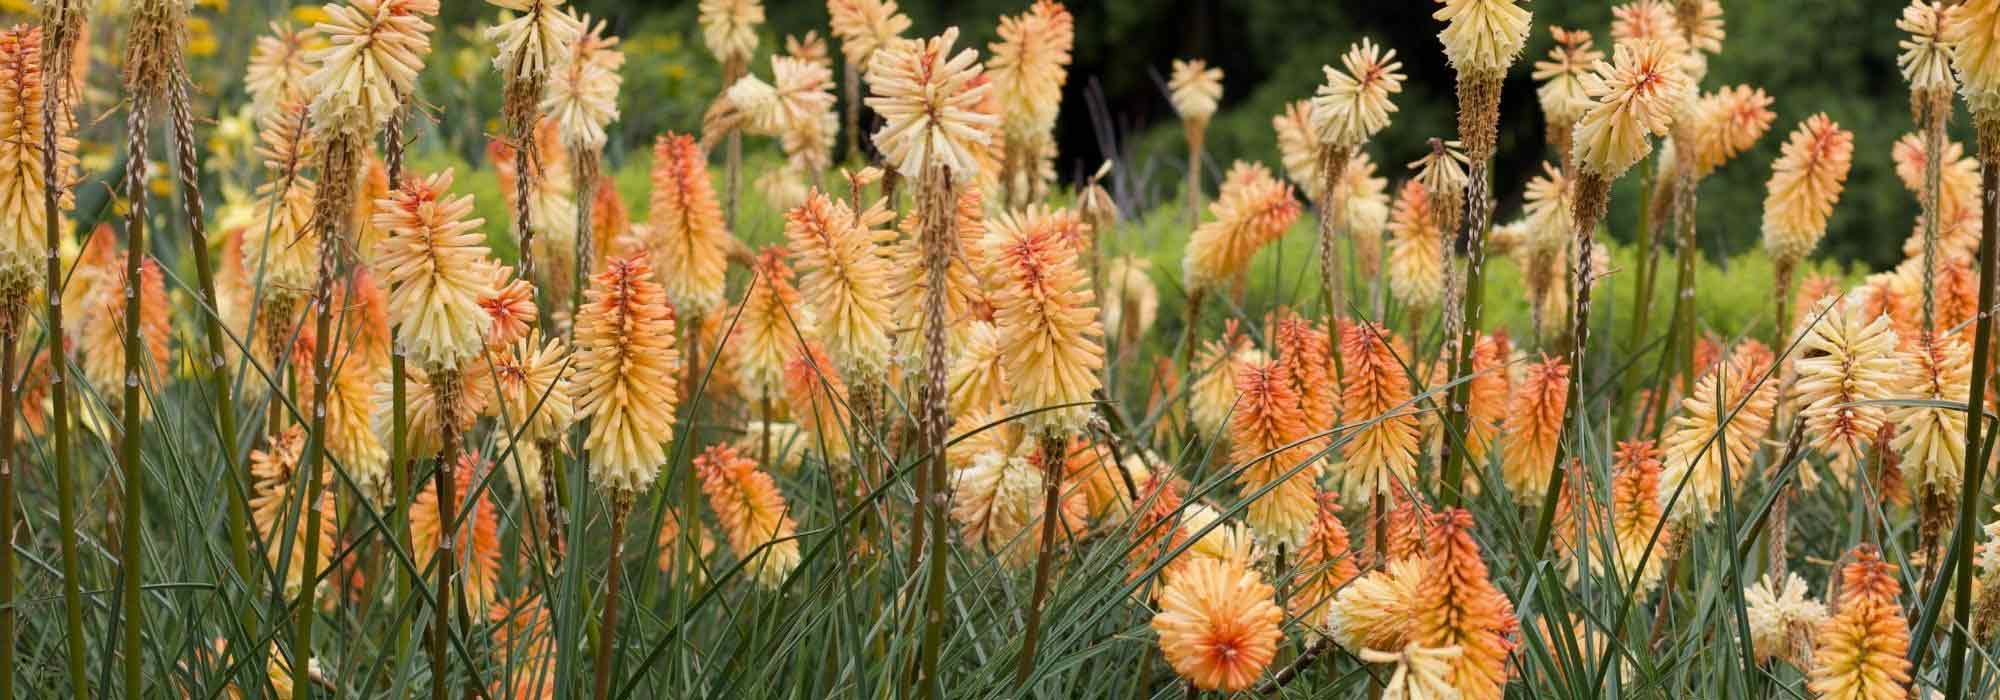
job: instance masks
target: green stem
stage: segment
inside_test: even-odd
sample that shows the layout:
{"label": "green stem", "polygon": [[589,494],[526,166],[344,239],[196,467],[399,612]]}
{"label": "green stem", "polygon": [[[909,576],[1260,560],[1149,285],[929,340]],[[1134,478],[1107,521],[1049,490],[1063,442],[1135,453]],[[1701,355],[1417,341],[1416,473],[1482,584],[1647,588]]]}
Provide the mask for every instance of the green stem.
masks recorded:
{"label": "green stem", "polygon": [[[56,125],[63,116],[61,105],[65,93],[67,61],[54,61],[49,64],[56,67],[43,101],[42,161],[44,178],[46,281],[47,343],[50,360],[50,388],[52,411],[48,419],[53,435],[53,466],[58,493],[58,525],[65,620],[66,668],[70,692],[80,697],[92,694],[85,676],[86,640],[83,633],[83,608],[79,557],[75,475],[72,468],[68,397],[69,372],[62,308],[62,282],[60,201],[62,174],[58,167]],[[74,42],[80,7],[67,0],[52,0],[44,8],[45,51],[52,55],[66,55]]]}
{"label": "green stem", "polygon": [[0,319],[0,351],[0,533],[4,533],[4,541],[0,541],[0,607],[0,642],[0,698],[13,698],[16,633],[14,539],[13,535],[16,529],[16,491],[14,478],[15,456],[15,428],[17,409],[16,352],[19,336],[20,312],[24,299],[17,298],[7,302]]}
{"label": "green stem", "polygon": [[[1996,198],[2000,198],[2000,121],[1983,114],[1977,116],[1982,193],[1982,229],[1977,251],[1979,268],[1978,307],[1981,311],[1975,321],[1972,374],[1966,429],[1968,465],[1985,465],[1989,456],[1980,439],[1983,427],[1986,383],[1991,368],[1989,354],[1993,329],[1992,314],[1986,312],[1993,306],[1996,240],[1996,217],[2000,217],[2000,207],[1996,207]],[[1985,468],[1967,469],[1959,500],[1959,519],[1953,541],[1955,583],[1953,609],[1955,624],[1951,626],[1944,697],[1965,697],[1967,633],[1972,605],[1972,539],[1968,534],[1979,513],[1978,505]]]}
{"label": "green stem", "polygon": [[140,454],[143,426],[140,372],[147,362],[140,333],[143,286],[141,279],[142,261],[146,255],[147,122],[152,99],[144,89],[134,92],[127,124],[128,152],[125,187],[128,201],[123,353],[123,392],[120,407],[122,422],[119,462],[124,485],[120,549],[121,604],[123,627],[123,677],[127,698],[143,698],[143,649],[144,613],[141,594],[143,571],[143,528],[145,476]]}
{"label": "green stem", "polygon": [[631,501],[629,496],[615,496],[612,506],[610,553],[608,557],[603,615],[594,660],[594,699],[605,700],[609,695],[613,656],[618,620],[619,595],[622,578],[622,549]]}

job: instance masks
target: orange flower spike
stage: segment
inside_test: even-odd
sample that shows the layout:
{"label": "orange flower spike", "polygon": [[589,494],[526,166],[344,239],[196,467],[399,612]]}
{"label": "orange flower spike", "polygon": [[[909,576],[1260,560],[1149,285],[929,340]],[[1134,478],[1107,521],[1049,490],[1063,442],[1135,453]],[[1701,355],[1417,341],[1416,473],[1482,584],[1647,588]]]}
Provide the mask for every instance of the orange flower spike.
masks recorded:
{"label": "orange flower spike", "polygon": [[751,397],[776,394],[783,395],[785,367],[800,334],[812,332],[813,320],[808,309],[801,305],[801,296],[794,283],[794,272],[785,262],[787,251],[781,244],[764,248],[751,268],[755,279],[740,308],[730,342],[729,351],[738,356],[738,380]]}
{"label": "orange flower spike", "polygon": [[1522,503],[1539,503],[1548,486],[1565,412],[1570,369],[1560,358],[1544,358],[1542,362],[1529,366],[1519,391],[1515,392],[1502,430],[1510,437],[1502,452],[1502,475],[1515,499]]}
{"label": "orange flower spike", "polygon": [[741,557],[749,558],[748,570],[759,584],[767,588],[778,587],[801,562],[795,524],[788,512],[789,508],[774,480],[757,466],[754,460],[742,456],[730,445],[714,445],[694,460],[694,468],[701,478],[701,487],[718,517],[718,523],[732,549]]}
{"label": "orange flower spike", "polygon": [[[1636,576],[1644,589],[1649,590],[1658,583],[1667,554],[1672,547],[1674,529],[1660,527],[1664,514],[1659,498],[1661,464],[1659,448],[1650,440],[1619,442],[1615,455],[1615,467],[1610,480],[1612,533],[1617,550],[1614,559],[1627,579]],[[1641,559],[1645,559],[1645,569],[1639,569]],[[1650,556],[1646,550],[1653,546]]]}
{"label": "orange flower spike", "polygon": [[1504,333],[1482,336],[1475,345],[1472,360],[1473,378],[1469,380],[1469,387],[1467,413],[1471,420],[1467,452],[1469,463],[1476,466],[1485,464],[1488,455],[1499,435],[1500,429],[1508,416],[1508,403],[1512,390],[1511,373],[1506,365],[1511,351],[1511,344]]}
{"label": "orange flower spike", "polygon": [[1315,628],[1320,626],[1336,593],[1360,574],[1351,545],[1349,533],[1339,518],[1340,508],[1338,494],[1322,491],[1317,496],[1318,510],[1303,546],[1298,549],[1296,585],[1287,601],[1289,614],[1306,621]]}
{"label": "orange flower spike", "polygon": [[1241,471],[1236,481],[1246,499],[1274,483],[1278,485],[1252,502],[1244,519],[1264,540],[1296,548],[1304,542],[1311,529],[1316,512],[1314,488],[1318,470],[1311,465],[1301,471],[1298,466],[1314,454],[1310,447],[1286,447],[1304,438],[1310,432],[1299,404],[1299,399],[1276,362],[1262,362],[1241,369],[1236,380],[1239,397],[1231,421],[1231,459]]}
{"label": "orange flower spike", "polygon": [[[295,595],[302,581],[317,576],[329,567],[334,549],[335,513],[332,488],[322,490],[323,501],[313,511],[320,520],[318,558],[310,574],[306,570],[303,538],[307,521],[293,513],[297,501],[291,488],[300,480],[295,476],[306,439],[302,426],[294,425],[273,438],[263,449],[252,450],[249,469],[252,478],[248,504],[252,523],[258,535],[267,545],[264,549],[271,565],[277,567],[285,539],[291,540],[289,551],[290,561],[285,566],[285,595]],[[278,531],[287,521],[288,517],[296,529],[280,540]]]}
{"label": "orange flower spike", "polygon": [[1094,409],[1088,403],[1101,384],[1103,330],[1089,285],[1074,249],[1051,219],[1030,214],[1022,217],[1001,216],[994,224],[985,245],[990,267],[989,281],[995,286],[992,296],[1005,374],[1010,385],[1009,406],[1016,411],[1050,409],[1022,418],[1031,434],[1063,437],[1082,432]]}
{"label": "orange flower spike", "polygon": [[1318,432],[1333,425],[1337,417],[1336,392],[1326,390],[1333,385],[1331,369],[1331,339],[1325,329],[1286,309],[1273,325],[1272,336],[1279,368],[1299,398],[1308,433]]}
{"label": "orange flower spike", "polygon": [[595,278],[578,313],[575,348],[576,368],[568,383],[578,417],[592,421],[584,444],[596,461],[591,474],[597,486],[618,496],[631,497],[648,489],[666,460],[665,444],[673,439],[674,410],[679,400],[677,376],[680,362],[674,313],[661,286],[653,281],[653,270],[644,255],[612,260]]}
{"label": "orange flower spike", "polygon": [[1347,364],[1342,391],[1342,415],[1351,423],[1377,422],[1360,430],[1344,448],[1344,462],[1336,468],[1342,472],[1342,493],[1358,502],[1392,492],[1413,479],[1419,436],[1418,418],[1409,412],[1411,389],[1403,364],[1409,356],[1406,348],[1380,324],[1355,322],[1341,327],[1341,353]]}
{"label": "orange flower spike", "polygon": [[727,252],[732,241],[723,221],[720,205],[709,179],[705,157],[692,135],[665,134],[655,143],[650,211],[651,243],[661,282],[673,304],[685,313],[699,313],[714,309],[721,303],[724,290]]}
{"label": "orange flower spike", "polygon": [[[462,501],[454,506],[454,514],[461,519],[460,530],[453,539],[452,553],[459,558],[459,572],[464,581],[465,601],[471,614],[484,615],[489,604],[495,600],[498,593],[500,548],[495,507],[483,492],[477,499],[469,498],[482,470],[472,454],[462,456],[454,471],[454,492]],[[440,550],[442,525],[435,482],[427,484],[412,500],[409,515],[412,543],[416,561],[420,569],[425,569]]]}
{"label": "orange flower spike", "polygon": [[795,348],[784,366],[784,392],[793,420],[811,435],[807,443],[809,451],[823,451],[825,460],[841,464],[851,457],[847,435],[849,416],[847,385],[832,368],[831,362],[817,344],[809,343],[802,348]]}
{"label": "orange flower spike", "polygon": [[1882,560],[1873,545],[1861,545],[1852,554],[1854,561],[1843,568],[1838,610],[1820,626],[1812,667],[1808,674],[1808,689],[1817,697],[1827,700],[1902,700],[1909,697],[1910,666],[1905,656],[1911,639],[1898,597],[1901,591],[1892,565]]}
{"label": "orange flower spike", "polygon": [[1519,627],[1510,601],[1492,584],[1478,546],[1471,536],[1472,515],[1463,509],[1450,509],[1437,516],[1431,532],[1431,545],[1436,553],[1430,559],[1431,574],[1419,584],[1413,641],[1431,647],[1462,647],[1465,654],[1454,662],[1453,683],[1467,700],[1498,700],[1506,683],[1506,663],[1512,643],[1506,638]]}

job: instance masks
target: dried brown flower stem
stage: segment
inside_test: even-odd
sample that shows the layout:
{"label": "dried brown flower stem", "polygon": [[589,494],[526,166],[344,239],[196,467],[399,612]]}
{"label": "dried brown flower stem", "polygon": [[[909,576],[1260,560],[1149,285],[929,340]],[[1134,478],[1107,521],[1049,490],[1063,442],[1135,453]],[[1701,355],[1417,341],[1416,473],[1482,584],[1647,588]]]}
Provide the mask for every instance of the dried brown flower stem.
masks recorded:
{"label": "dried brown flower stem", "polygon": [[860,67],[854,60],[847,60],[844,65],[843,76],[845,133],[846,137],[846,160],[865,162],[869,159],[860,151],[860,110],[862,102],[860,88],[861,82]]}
{"label": "dried brown flower stem", "polygon": [[4,532],[4,540],[0,540],[0,606],[5,606],[0,612],[0,697],[13,697],[16,635],[14,536],[16,532],[15,428],[17,410],[16,353],[25,295],[8,289],[9,299],[0,304],[0,532]]}
{"label": "dried brown flower stem", "polygon": [[1912,97],[1922,100],[1922,109],[1918,120],[1923,131],[1925,160],[1924,177],[1920,202],[1924,224],[1924,238],[1922,272],[1922,331],[1928,339],[1936,333],[1935,316],[1935,277],[1938,233],[1942,214],[1941,183],[1946,124],[1953,110],[1953,95],[1947,90]]}
{"label": "dried brown flower stem", "polygon": [[594,202],[601,173],[601,155],[596,149],[573,148],[568,152],[572,167],[572,180],[577,212],[576,225],[575,259],[572,283],[572,297],[570,301],[570,336],[573,341],[575,318],[583,306],[585,289],[594,269],[595,259],[599,251],[595,250]]}
{"label": "dried brown flower stem", "polygon": [[[1329,144],[1322,146],[1318,154],[1321,178],[1317,243],[1321,263],[1320,268],[1323,320],[1329,333],[1337,338],[1339,333],[1337,322],[1343,308],[1343,286],[1335,242],[1342,232],[1339,220],[1342,216],[1343,203],[1339,202],[1335,192],[1352,156],[1352,148]],[[1331,352],[1336,382],[1344,377],[1343,362],[1339,352]]]}
{"label": "dried brown flower stem", "polygon": [[456,429],[462,394],[461,377],[455,369],[446,369],[430,374],[437,402],[441,449],[433,478],[439,521],[438,547],[432,558],[437,574],[433,625],[428,629],[432,670],[432,700],[445,700],[448,696],[448,672],[447,639],[452,633],[450,616],[453,606],[453,585],[457,560],[455,541],[458,537],[456,480],[454,472],[459,461],[460,439]]}
{"label": "dried brown flower stem", "polygon": [[[726,186],[724,209],[726,226],[731,231],[735,231],[739,213],[739,199],[741,187],[742,153],[742,129],[732,129],[728,134],[725,149]],[[738,55],[730,57],[723,65],[723,83],[725,87],[733,85],[748,72],[747,57]]]}
{"label": "dried brown flower stem", "polygon": [[946,343],[948,268],[957,236],[955,230],[957,196],[948,170],[934,167],[919,202],[923,227],[920,233],[926,286],[923,301],[923,336],[925,371],[919,397],[919,447],[928,460],[917,468],[918,515],[913,524],[919,546],[928,520],[929,552],[925,584],[925,607],[918,676],[925,697],[936,698],[943,684],[936,671],[944,621],[944,592],[948,558],[946,472],[946,441],[949,424],[947,380],[950,362]]}
{"label": "dried brown flower stem", "polygon": [[1042,608],[1049,589],[1060,511],[1061,484],[1066,453],[1067,438],[1059,436],[1043,436],[1039,446],[1044,469],[1045,499],[1041,519],[1040,549],[1037,555],[1034,586],[1027,614],[1025,636],[1014,679],[1014,686],[1018,687],[1025,683],[1033,668],[1040,633]]}
{"label": "dried brown flower stem", "polygon": [[1187,214],[1187,226],[1191,229],[1200,224],[1200,214],[1203,196],[1201,185],[1202,154],[1205,141],[1206,121],[1183,120],[1183,128],[1188,148],[1188,159],[1186,171],[1185,193]]}
{"label": "dried brown flower stem", "polygon": [[604,700],[609,697],[612,666],[618,626],[618,610],[622,576],[622,557],[628,517],[632,504],[630,496],[621,494],[613,497],[611,507],[610,551],[607,558],[606,590],[596,652],[593,659],[594,682],[593,699]]}
{"label": "dried brown flower stem", "polygon": [[[1498,107],[1503,74],[1493,73],[1461,73],[1458,79],[1459,133],[1470,161],[1465,226],[1447,252],[1448,287],[1447,329],[1445,341],[1453,346],[1451,378],[1467,377],[1471,372],[1472,358],[1483,311],[1483,278],[1486,253],[1485,242],[1492,216],[1490,165],[1497,138]],[[1468,436],[1469,420],[1467,412],[1471,382],[1462,382],[1448,392],[1444,439],[1440,442],[1445,453],[1440,477],[1442,502],[1447,508],[1460,506],[1465,450],[1453,440],[1459,436]]]}
{"label": "dried brown flower stem", "polygon": [[[1586,168],[1579,171],[1575,184],[1573,210],[1575,242],[1570,255],[1572,270],[1571,346],[1568,360],[1570,371],[1565,408],[1564,425],[1574,423],[1578,428],[1574,439],[1580,441],[1589,437],[1582,428],[1587,424],[1588,410],[1582,403],[1581,387],[1587,380],[1583,361],[1587,355],[1591,294],[1591,287],[1595,277],[1592,262],[1595,232],[1607,209],[1611,181],[1605,175]],[[1562,467],[1567,461],[1562,441],[1558,441],[1548,486],[1541,508],[1531,550],[1532,555],[1538,557],[1547,549],[1567,470]]]}

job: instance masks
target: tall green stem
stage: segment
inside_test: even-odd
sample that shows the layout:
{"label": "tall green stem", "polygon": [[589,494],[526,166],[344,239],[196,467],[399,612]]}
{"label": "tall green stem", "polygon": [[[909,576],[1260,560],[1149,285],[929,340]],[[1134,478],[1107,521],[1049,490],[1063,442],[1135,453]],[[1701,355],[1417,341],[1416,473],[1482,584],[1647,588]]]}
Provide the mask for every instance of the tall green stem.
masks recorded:
{"label": "tall green stem", "polygon": [[143,528],[145,477],[140,451],[143,428],[141,373],[148,362],[141,337],[142,262],[146,255],[146,194],[148,138],[147,125],[152,97],[146,89],[133,92],[127,126],[127,155],[125,180],[127,243],[124,288],[123,389],[120,407],[122,423],[119,462],[124,485],[121,520],[120,563],[123,666],[126,697],[136,699],[144,697],[142,636],[144,621],[141,592],[143,573]]}
{"label": "tall green stem", "polygon": [[15,424],[17,419],[16,356],[23,299],[16,298],[5,302],[6,308],[0,310],[0,533],[4,533],[4,540],[0,540],[0,607],[0,653],[0,698],[12,698],[15,672],[16,604],[15,566],[13,552],[16,526],[15,449]]}
{"label": "tall green stem", "polygon": [[[49,61],[43,105],[42,162],[44,180],[46,280],[45,291],[52,412],[48,419],[53,435],[53,469],[58,492],[58,523],[65,622],[66,670],[70,693],[83,697],[91,694],[85,675],[86,642],[83,632],[75,474],[72,469],[68,398],[69,373],[60,290],[62,286],[60,199],[65,179],[58,163],[57,120],[69,118],[63,107],[68,96],[70,60]],[[81,0],[52,0],[43,4],[44,56],[67,56],[73,51],[83,19]]]}
{"label": "tall green stem", "polygon": [[1987,311],[1993,307],[1995,266],[1996,228],[2000,228],[2000,206],[1995,205],[2000,199],[2000,115],[1976,114],[1980,155],[1982,228],[1977,250],[1979,271],[1978,308],[1975,324],[1972,373],[1966,427],[1968,465],[1959,500],[1958,532],[1953,536],[1955,584],[1953,606],[1955,623],[1951,626],[1944,697],[1965,697],[1967,634],[1972,604],[1972,539],[1968,532],[1978,516],[1982,482],[1986,470],[1977,466],[1986,464],[1989,456],[1980,438],[1984,420],[1985,392],[1990,369],[1993,317]]}

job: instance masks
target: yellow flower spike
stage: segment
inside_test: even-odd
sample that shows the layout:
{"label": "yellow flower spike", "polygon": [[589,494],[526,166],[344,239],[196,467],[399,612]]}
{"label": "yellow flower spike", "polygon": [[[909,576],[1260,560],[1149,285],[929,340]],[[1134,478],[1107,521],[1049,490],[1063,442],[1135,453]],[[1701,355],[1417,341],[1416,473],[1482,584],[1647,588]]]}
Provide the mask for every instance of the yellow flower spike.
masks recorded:
{"label": "yellow flower spike", "polygon": [[1960,91],[1974,115],[1989,113],[2000,104],[2000,0],[1968,0],[1954,6],[1948,14],[1941,37],[1944,44],[1950,48],[1952,63],[1960,82]]}
{"label": "yellow flower spike", "polygon": [[[46,243],[43,234],[47,186],[43,165],[43,103],[46,89],[42,71],[40,28],[17,28],[0,31],[0,202],[7,203],[0,215],[0,297],[18,297],[18,300],[0,299],[4,303],[23,303],[45,261]],[[70,136],[69,120],[57,120],[57,164],[60,175],[58,208],[66,209],[75,206],[70,180],[75,177],[77,140]]]}
{"label": "yellow flower spike", "polygon": [[592,421],[583,445],[593,456],[592,480],[599,488],[615,496],[628,498],[647,490],[666,461],[665,444],[673,439],[674,410],[679,400],[678,374],[681,361],[674,314],[644,255],[612,260],[595,278],[577,317],[575,371],[567,384],[579,415]]}
{"label": "yellow flower spike", "polygon": [[615,48],[618,38],[601,36],[606,26],[601,20],[594,23],[587,14],[578,19],[585,32],[573,43],[572,54],[558,70],[556,77],[545,84],[540,109],[555,123],[562,143],[573,151],[592,152],[602,148],[607,140],[606,127],[619,117],[618,99],[622,81],[620,70],[624,62],[624,54]]}
{"label": "yellow flower spike", "polygon": [[[1891,397],[1904,369],[1897,356],[1898,338],[1886,316],[1868,316],[1853,299],[1834,301],[1823,315],[1816,310],[1802,319],[1811,322],[1799,344],[1794,392],[1810,438],[1810,446],[1832,458],[1829,467],[1843,487],[1849,484],[1856,465],[1866,461],[1868,450],[1888,415],[1888,407],[1864,403]],[[1801,472],[1803,487],[1810,489],[1818,480],[1810,471]]]}
{"label": "yellow flower spike", "polygon": [[[961,538],[995,554],[1006,567],[1019,570],[1035,562],[1040,552],[1040,525],[1046,514],[1045,479],[1047,472],[1039,463],[1039,453],[1027,454],[1017,445],[1006,451],[982,451],[952,475],[952,517],[958,523]],[[1070,490],[1058,502],[1059,526],[1078,532],[1083,527],[1088,513],[1087,504],[1080,491]],[[988,413],[981,425],[1004,417]]]}
{"label": "yellow flower spike", "polygon": [[1803,669],[1809,668],[1814,638],[1828,616],[1824,605],[1808,596],[1806,582],[1795,573],[1791,573],[1781,582],[1775,582],[1767,575],[1744,591],[1744,600],[1754,655],[1759,662],[1781,660]]}
{"label": "yellow flower spike", "polygon": [[895,42],[911,26],[911,19],[897,11],[897,4],[892,0],[827,0],[831,32],[841,43],[841,50],[849,64],[860,69],[865,77],[874,55],[878,50]]}
{"label": "yellow flower spike", "polygon": [[308,100],[311,95],[307,92],[306,81],[313,69],[305,56],[321,42],[320,34],[309,25],[301,30],[286,22],[271,22],[269,34],[256,38],[245,69],[244,84],[250,96],[253,109],[260,115],[290,100]]}
{"label": "yellow flower spike", "polygon": [[1957,87],[1951,65],[1952,46],[1946,40],[1947,24],[1951,18],[1954,5],[1918,0],[1912,0],[1911,4],[1905,8],[1896,23],[1897,29],[1909,35],[1899,42],[1898,65],[1913,93],[1941,92],[1947,95]]}
{"label": "yellow flower spike", "polygon": [[[1719,363],[1695,384],[1694,395],[1682,398],[1682,414],[1672,419],[1661,445],[1663,468],[1657,494],[1663,506],[1679,491],[1681,495],[1672,503],[1669,518],[1682,525],[1698,525],[1721,513],[1725,459],[1729,467],[1728,474],[1741,482],[1751,461],[1771,423],[1777,399],[1776,382],[1763,380],[1759,389],[1749,392],[1766,370],[1759,368],[1747,368],[1734,361]],[[1740,493],[1743,487],[1739,482],[1733,487]]]}
{"label": "yellow flower spike", "polygon": [[496,46],[496,54],[492,64],[508,80],[544,80],[571,58],[571,47],[581,36],[583,27],[579,20],[560,7],[565,0],[486,0],[491,4],[513,13],[512,17],[486,29],[483,37]]}
{"label": "yellow flower spike", "polygon": [[1312,121],[1319,140],[1326,145],[1350,148],[1356,147],[1387,126],[1393,113],[1398,110],[1389,97],[1400,92],[1405,75],[1399,72],[1402,66],[1393,49],[1385,51],[1365,37],[1361,42],[1351,47],[1342,57],[1344,72],[1328,66],[1321,67],[1327,81],[1317,89],[1312,102]]}
{"label": "yellow flower spike", "polygon": [[[1964,412],[1930,406],[1892,406],[1886,419],[1898,427],[1891,446],[1902,456],[1901,465],[1906,482],[1918,491],[1947,503],[1956,502],[1964,470],[1966,417]],[[1904,368],[1896,397],[1962,403],[1968,400],[1970,381],[1970,349],[1960,338],[1947,336],[1938,338],[1919,338],[1910,349],[1899,353],[1897,363]]]}
{"label": "yellow flower spike", "polygon": [[758,46],[757,27],[765,21],[765,13],[761,0],[701,0],[698,6],[698,18],[705,46],[725,65],[734,61],[747,63]]}
{"label": "yellow flower spike", "polygon": [[434,27],[425,20],[438,14],[438,0],[353,0],[346,5],[329,4],[323,9],[327,17],[314,28],[328,39],[329,45],[309,52],[306,59],[317,67],[305,80],[306,90],[313,100],[311,111],[317,128],[364,136],[383,125],[405,96],[410,95],[431,48],[429,35]]}
{"label": "yellow flower spike", "polygon": [[1356,655],[1364,662],[1378,664],[1392,664],[1394,669],[1382,687],[1382,700],[1459,700],[1463,694],[1450,683],[1452,667],[1463,655],[1463,649],[1459,647],[1432,648],[1413,643],[1405,646],[1399,654],[1366,649]]}
{"label": "yellow flower spike", "polygon": [[965,342],[960,348],[947,376],[947,388],[950,398],[949,408],[952,415],[963,415],[982,410],[1004,406],[1009,393],[999,331],[991,322],[973,321],[968,326]]}
{"label": "yellow flower spike", "polygon": [[1874,546],[1863,544],[1851,554],[1852,561],[1841,571],[1840,596],[1836,612],[1819,626],[1807,687],[1815,696],[1827,700],[1901,700],[1909,697],[1910,665],[1905,656],[1910,642],[1908,624],[1903,615],[1894,565],[1882,560]]}
{"label": "yellow flower spike", "polygon": [[752,269],[754,279],[737,315],[728,351],[738,354],[738,379],[750,397],[783,395],[785,364],[801,335],[811,335],[814,325],[810,309],[802,305],[800,292],[794,285],[794,272],[784,261],[787,251],[782,245],[765,247],[758,255]]}
{"label": "yellow flower spike", "polygon": [[1591,32],[1569,29],[1551,25],[1550,32],[1556,43],[1547,60],[1533,64],[1532,78],[1538,83],[1537,94],[1539,105],[1552,135],[1551,143],[1562,149],[1574,124],[1592,104],[1586,85],[1586,78],[1603,58],[1603,53],[1594,49]]}
{"label": "yellow flower spike", "polygon": [[1210,68],[1203,59],[1176,60],[1172,62],[1168,85],[1170,102],[1181,121],[1205,125],[1217,110],[1223,93],[1223,71],[1218,68]]}
{"label": "yellow flower spike", "polygon": [[1411,641],[1415,622],[1418,591],[1423,580],[1429,578],[1431,571],[1428,560],[1421,558],[1394,559],[1384,567],[1375,569],[1355,579],[1339,592],[1328,611],[1327,624],[1334,640],[1351,653],[1373,650],[1380,651],[1400,648]]}
{"label": "yellow flower spike", "polygon": [[1437,308],[1443,297],[1444,273],[1444,234],[1428,188],[1416,179],[1411,179],[1398,191],[1388,225],[1389,233],[1387,267],[1389,290],[1399,303],[1414,309],[1428,310]]}
{"label": "yellow flower spike", "polygon": [[1205,342],[1191,366],[1191,371],[1198,374],[1191,387],[1188,401],[1190,418],[1197,431],[1204,435],[1222,437],[1228,417],[1237,399],[1235,380],[1239,371],[1250,364],[1262,362],[1267,357],[1238,332],[1235,319],[1226,320],[1223,337]]}
{"label": "yellow flower spike", "polygon": [[1681,55],[1671,45],[1658,41],[1622,42],[1615,45],[1612,62],[1598,61],[1592,73],[1584,77],[1585,91],[1593,102],[1576,124],[1571,154],[1580,166],[1609,180],[1617,178],[1652,150],[1648,136],[1665,135],[1675,114],[1692,95],[1693,85],[1680,62]]}
{"label": "yellow flower spike", "polygon": [[1000,41],[988,45],[988,71],[1001,107],[1003,128],[1010,140],[1025,141],[1044,136],[1054,127],[1061,101],[1074,41],[1074,18],[1062,4],[1053,0],[1037,0],[1022,15],[1002,17],[997,31]]}
{"label": "yellow flower spike", "polygon": [[1151,621],[1162,651],[1175,672],[1202,689],[1230,692],[1245,690],[1256,682],[1275,655],[1283,612],[1272,602],[1273,588],[1239,563],[1206,560],[1194,563],[1168,583],[1160,597],[1160,611]]}

